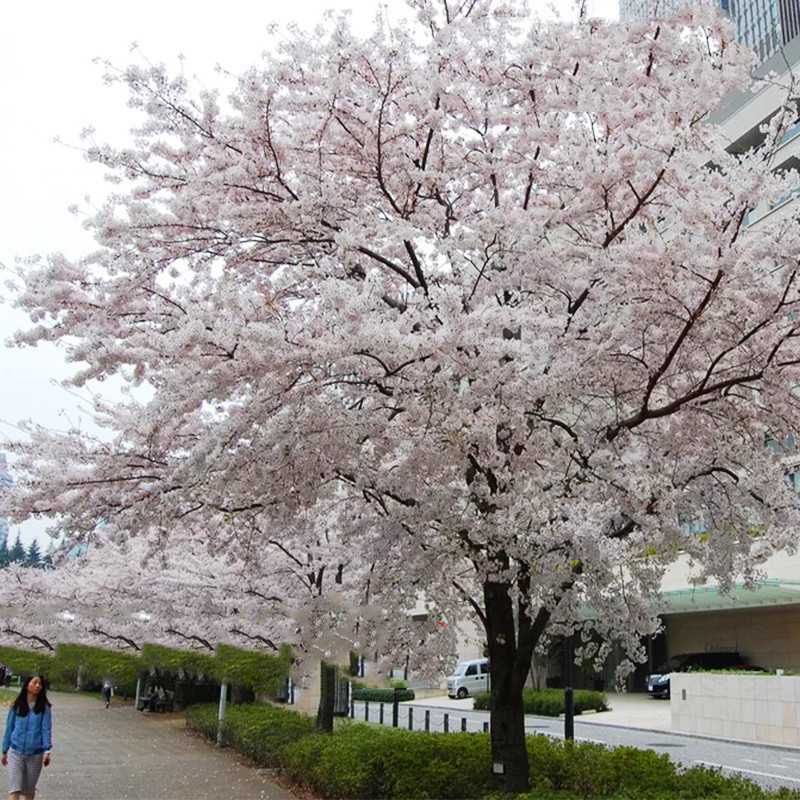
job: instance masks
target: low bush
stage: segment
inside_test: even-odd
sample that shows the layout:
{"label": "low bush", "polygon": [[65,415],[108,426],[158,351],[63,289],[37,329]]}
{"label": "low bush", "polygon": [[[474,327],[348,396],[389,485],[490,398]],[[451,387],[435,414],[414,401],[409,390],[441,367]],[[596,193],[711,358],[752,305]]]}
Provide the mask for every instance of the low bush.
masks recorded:
{"label": "low bush", "polygon": [[667,755],[631,747],[609,748],[599,744],[566,742],[543,736],[534,736],[527,739],[531,778],[531,792],[518,798],[554,798],[585,798],[589,800],[725,800],[766,800],[770,798],[785,800],[799,800],[800,791],[785,788],[770,792],[739,776],[728,777],[719,771],[700,767],[682,770],[672,763]]}
{"label": "low bush", "polygon": [[218,704],[207,703],[209,704],[195,704],[190,706],[185,709],[185,719],[188,728],[212,740],[216,740],[217,733],[218,713]]}
{"label": "low bush", "polygon": [[297,743],[289,749],[287,760],[287,775],[327,798],[408,798],[433,799],[480,798],[491,790],[490,755],[490,741],[488,735],[478,734],[437,735],[358,723],[350,723],[339,726],[332,735],[316,734]]}
{"label": "low bush", "polygon": [[[286,709],[257,704],[229,708],[223,729],[229,743],[261,765],[281,768],[290,779],[325,798],[406,798],[424,800],[465,798],[506,799],[492,791],[490,734],[477,733],[430,734],[339,720],[332,735],[314,731],[314,719]],[[517,798],[563,800],[762,800],[800,800],[800,790],[780,789],[770,793],[742,777],[727,777],[720,772],[699,767],[681,771],[664,754],[628,747],[608,748],[598,744],[567,742],[539,735],[526,739],[532,791]],[[187,724],[212,739],[216,736],[216,704],[192,706],[186,713]]]}
{"label": "low bush", "polygon": [[[564,689],[553,689],[535,690],[526,687],[523,691],[523,701],[525,713],[542,716],[558,716],[565,712]],[[573,694],[573,702],[574,712],[577,716],[587,710],[603,711],[608,710],[607,697],[603,692],[587,690],[576,690]],[[490,706],[490,693],[483,693],[475,696],[474,701],[474,710],[488,710]]]}
{"label": "low bush", "polygon": [[[353,690],[352,698],[355,700],[375,702],[393,703],[395,696],[395,690],[392,688],[358,688]],[[409,689],[401,689],[399,692],[399,701],[415,700],[415,694],[413,690]]]}
{"label": "low bush", "polygon": [[287,712],[283,709],[264,705],[238,705],[228,708],[223,725],[223,741],[242,753],[267,766],[274,767],[281,766],[285,759],[285,749],[298,740],[315,732],[315,722],[314,718],[294,712]]}

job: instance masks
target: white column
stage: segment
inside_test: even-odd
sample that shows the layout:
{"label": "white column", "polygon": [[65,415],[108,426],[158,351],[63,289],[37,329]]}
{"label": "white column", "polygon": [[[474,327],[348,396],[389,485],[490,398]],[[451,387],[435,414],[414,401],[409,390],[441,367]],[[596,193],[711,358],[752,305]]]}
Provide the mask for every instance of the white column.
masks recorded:
{"label": "white column", "polygon": [[217,747],[221,747],[223,743],[222,730],[222,723],[225,717],[226,705],[227,685],[222,682],[220,689],[219,709],[218,716]]}

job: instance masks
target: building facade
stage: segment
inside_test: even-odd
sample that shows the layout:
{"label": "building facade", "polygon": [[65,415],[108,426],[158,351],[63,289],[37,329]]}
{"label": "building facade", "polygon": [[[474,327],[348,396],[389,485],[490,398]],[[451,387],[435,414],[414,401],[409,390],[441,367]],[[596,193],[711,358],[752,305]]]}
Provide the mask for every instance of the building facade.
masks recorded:
{"label": "building facade", "polygon": [[[767,669],[800,670],[800,554],[778,553],[762,565],[760,578],[752,588],[738,582],[730,593],[721,594],[713,583],[698,587],[688,580],[691,570],[687,559],[681,556],[667,574],[662,584],[663,602],[659,612],[664,625],[663,633],[649,644],[648,663],[638,670],[628,688],[643,689],[645,673],[656,671],[659,663],[669,657],[685,652],[716,651],[739,652],[746,662]],[[763,127],[785,103],[790,84],[800,68],[800,38],[794,36],[783,49],[758,67],[754,77],[773,76],[756,91],[747,90],[730,97],[710,120],[720,126],[728,141],[728,151],[741,154],[761,146],[766,138]],[[800,189],[779,198],[763,198],[747,216],[746,227],[755,228],[768,219],[795,217]],[[789,126],[779,143],[771,163],[775,170],[800,169],[800,112],[798,108],[796,122]],[[797,439],[787,443],[785,467],[800,495],[800,454]],[[794,14],[800,13],[798,0],[791,1]],[[687,528],[687,535],[697,534]]]}
{"label": "building facade", "polygon": [[705,4],[717,6],[732,17],[736,27],[737,39],[751,48],[762,63],[800,34],[800,0],[620,0],[620,21],[634,21],[669,16],[692,5]]}

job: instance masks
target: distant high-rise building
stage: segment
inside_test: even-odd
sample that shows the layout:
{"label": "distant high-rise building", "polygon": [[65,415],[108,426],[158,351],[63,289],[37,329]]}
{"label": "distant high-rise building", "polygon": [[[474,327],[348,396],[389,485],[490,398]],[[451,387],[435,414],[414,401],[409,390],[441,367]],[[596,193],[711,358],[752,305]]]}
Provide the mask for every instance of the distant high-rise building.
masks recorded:
{"label": "distant high-rise building", "polygon": [[779,0],[779,7],[783,38],[784,43],[792,40],[800,35],[800,0]]}
{"label": "distant high-rise building", "polygon": [[620,21],[643,20],[658,17],[667,17],[693,5],[715,5],[730,14],[736,26],[737,39],[751,48],[763,62],[791,40],[800,35],[800,0],[620,0]]}
{"label": "distant high-rise building", "polygon": [[[12,480],[8,470],[6,456],[4,453],[0,453],[0,493],[7,487],[11,485]],[[8,519],[4,517],[0,517],[0,548],[6,547],[9,533],[9,528]]]}
{"label": "distant high-rise building", "polygon": [[730,0],[620,0],[619,4],[620,12],[620,20],[624,22],[628,21],[645,20],[653,18],[664,18],[694,5],[711,5],[720,7],[727,11]]}

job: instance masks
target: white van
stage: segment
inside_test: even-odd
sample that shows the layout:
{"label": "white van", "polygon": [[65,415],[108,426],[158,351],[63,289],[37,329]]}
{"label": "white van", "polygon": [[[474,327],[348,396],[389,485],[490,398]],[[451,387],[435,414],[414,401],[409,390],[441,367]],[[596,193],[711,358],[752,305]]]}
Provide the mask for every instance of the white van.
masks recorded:
{"label": "white van", "polygon": [[487,658],[459,663],[453,675],[447,678],[447,694],[451,697],[464,698],[470,695],[478,694],[489,690],[489,663]]}

